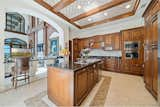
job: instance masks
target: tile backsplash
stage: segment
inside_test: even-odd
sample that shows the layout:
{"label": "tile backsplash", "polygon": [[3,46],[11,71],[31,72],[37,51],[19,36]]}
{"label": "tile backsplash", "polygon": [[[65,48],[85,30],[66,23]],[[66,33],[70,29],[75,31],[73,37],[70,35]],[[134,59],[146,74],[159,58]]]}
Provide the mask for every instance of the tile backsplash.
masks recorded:
{"label": "tile backsplash", "polygon": [[105,51],[101,49],[92,49],[88,55],[89,56],[112,56],[121,57],[122,56],[122,52],[118,50],[118,51],[113,50],[111,51]]}

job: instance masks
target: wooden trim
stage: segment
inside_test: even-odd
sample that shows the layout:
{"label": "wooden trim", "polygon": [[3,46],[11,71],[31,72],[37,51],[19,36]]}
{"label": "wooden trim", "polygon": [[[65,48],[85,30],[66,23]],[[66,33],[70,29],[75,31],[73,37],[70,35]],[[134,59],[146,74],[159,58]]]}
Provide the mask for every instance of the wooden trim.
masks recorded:
{"label": "wooden trim", "polygon": [[[160,7],[160,1],[158,0],[152,0],[149,4],[147,8],[144,12],[142,16],[143,18],[147,13],[150,9],[151,9],[153,5],[159,4],[159,8]],[[160,10],[160,9],[159,9],[159,10]]]}
{"label": "wooden trim", "polygon": [[61,1],[54,5],[53,8],[57,11],[58,11],[71,4],[76,0],[61,0]]}
{"label": "wooden trim", "polygon": [[136,13],[136,9],[137,10],[141,0],[136,0],[135,7],[134,5],[133,12]]}
{"label": "wooden trim", "polygon": [[26,33],[14,31],[5,29],[5,31],[15,33],[24,35],[28,35]]}
{"label": "wooden trim", "polygon": [[82,28],[80,26],[73,22],[71,20],[61,13],[54,10],[53,7],[48,4],[42,0],[35,0],[35,2],[37,2],[39,4],[53,13],[62,18],[71,24],[77,27],[78,28]]}
{"label": "wooden trim", "polygon": [[145,27],[143,26],[139,26],[141,27],[131,28],[119,31],[122,32],[130,30],[141,29]]}
{"label": "wooden trim", "polygon": [[114,7],[122,4],[131,0],[114,0],[112,2],[108,3],[107,3],[99,7],[93,9],[85,13],[83,13],[71,19],[71,21],[77,21],[84,18],[95,14],[100,12]]}
{"label": "wooden trim", "polygon": [[[140,0],[136,0],[136,2],[133,10],[130,12],[125,13],[111,18],[102,20],[100,21],[95,22],[82,26],[79,25],[77,24],[73,22],[81,19],[92,15],[100,12],[113,7],[129,1],[131,0],[114,0],[110,3],[108,3],[98,8],[92,10],[88,12],[84,13],[80,15],[70,19],[60,12],[58,12],[58,11],[54,9],[55,8],[51,6],[42,0],[35,0],[35,2],[36,2],[50,11],[55,14],[62,18],[71,24],[75,26],[80,29],[82,29],[90,27],[101,24],[113,21],[124,18],[135,15],[137,9],[140,3]],[[68,1],[67,4],[69,1],[73,1],[73,2],[76,0],[66,0]],[[65,7],[64,5],[63,9]],[[65,3],[65,0],[64,1]]]}
{"label": "wooden trim", "polygon": [[124,18],[131,16],[135,15],[134,14],[133,12],[127,12],[129,13],[125,13],[111,18],[109,18],[99,21],[92,23],[82,26],[81,27],[82,29],[94,26],[105,23],[113,21]]}

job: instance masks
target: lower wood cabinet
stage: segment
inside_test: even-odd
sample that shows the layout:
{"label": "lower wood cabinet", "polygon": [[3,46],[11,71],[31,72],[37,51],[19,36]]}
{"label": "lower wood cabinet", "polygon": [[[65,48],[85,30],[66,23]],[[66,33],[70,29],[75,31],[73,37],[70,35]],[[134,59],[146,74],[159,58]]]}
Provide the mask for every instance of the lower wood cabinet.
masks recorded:
{"label": "lower wood cabinet", "polygon": [[75,74],[74,86],[75,84],[74,99],[75,99],[74,104],[75,106],[79,106],[89,93],[97,82],[98,82],[99,76],[97,75],[99,75],[98,71],[99,73],[98,68],[98,64],[94,64],[92,65],[87,67],[81,70],[79,70],[76,72],[75,72],[74,76]]}
{"label": "lower wood cabinet", "polygon": [[88,81],[87,83],[88,79],[88,73],[86,67],[85,69],[79,70],[79,71],[75,73],[75,104],[78,105],[82,102],[85,97],[86,95],[87,97],[88,85]]}
{"label": "lower wood cabinet", "polygon": [[93,87],[95,82],[94,81],[94,71],[93,67],[90,67],[86,70],[88,70],[87,74],[88,72],[88,82],[87,80],[88,86],[88,91],[90,91]]}
{"label": "lower wood cabinet", "polygon": [[101,69],[108,71],[111,71],[120,72],[121,68],[120,70],[121,66],[121,58],[117,57],[108,57],[106,58],[105,58]]}

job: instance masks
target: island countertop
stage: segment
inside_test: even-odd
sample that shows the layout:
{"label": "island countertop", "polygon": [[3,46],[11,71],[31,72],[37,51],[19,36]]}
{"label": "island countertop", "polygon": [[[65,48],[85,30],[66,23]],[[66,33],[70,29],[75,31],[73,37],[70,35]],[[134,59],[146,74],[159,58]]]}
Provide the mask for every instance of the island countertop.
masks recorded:
{"label": "island countertop", "polygon": [[47,65],[49,67],[53,67],[67,70],[73,71],[77,71],[84,68],[99,62],[101,62],[101,59],[88,59],[85,63],[79,62],[74,62],[70,60],[70,61],[58,63],[54,62],[56,63]]}

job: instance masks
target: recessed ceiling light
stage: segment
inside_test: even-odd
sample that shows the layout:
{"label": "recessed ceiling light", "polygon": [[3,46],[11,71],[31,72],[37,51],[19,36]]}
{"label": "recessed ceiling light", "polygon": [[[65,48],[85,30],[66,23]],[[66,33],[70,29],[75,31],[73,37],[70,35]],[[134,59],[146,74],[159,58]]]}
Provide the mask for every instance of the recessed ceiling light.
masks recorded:
{"label": "recessed ceiling light", "polygon": [[81,5],[78,5],[77,8],[80,9],[82,8]]}
{"label": "recessed ceiling light", "polygon": [[88,21],[92,21],[91,17],[90,19],[89,17]]}
{"label": "recessed ceiling light", "polygon": [[109,13],[104,13],[104,16],[107,16],[108,14]]}
{"label": "recessed ceiling light", "polygon": [[90,4],[90,1],[86,2],[89,4]]}
{"label": "recessed ceiling light", "polygon": [[124,8],[128,9],[132,6],[130,5],[126,5],[126,7]]}

